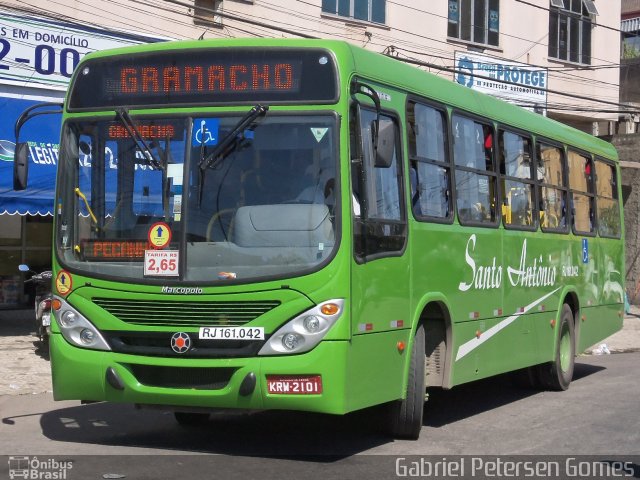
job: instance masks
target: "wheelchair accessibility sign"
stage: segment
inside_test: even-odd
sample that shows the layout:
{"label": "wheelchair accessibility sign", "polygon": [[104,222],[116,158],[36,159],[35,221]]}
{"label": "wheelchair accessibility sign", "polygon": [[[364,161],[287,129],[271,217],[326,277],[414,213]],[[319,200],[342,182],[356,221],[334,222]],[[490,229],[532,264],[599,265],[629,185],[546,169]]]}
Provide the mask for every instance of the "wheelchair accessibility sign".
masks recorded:
{"label": "wheelchair accessibility sign", "polygon": [[219,127],[219,119],[215,118],[198,118],[194,120],[193,126],[192,143],[193,146],[202,146],[200,145],[209,146],[215,145],[218,143]]}

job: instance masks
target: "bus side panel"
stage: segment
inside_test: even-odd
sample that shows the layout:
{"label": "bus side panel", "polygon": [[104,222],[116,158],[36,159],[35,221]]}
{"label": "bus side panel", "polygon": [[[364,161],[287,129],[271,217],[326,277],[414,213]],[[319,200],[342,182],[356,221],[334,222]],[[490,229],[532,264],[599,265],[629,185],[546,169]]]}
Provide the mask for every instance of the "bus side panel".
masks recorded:
{"label": "bus side panel", "polygon": [[457,341],[456,349],[454,353],[453,384],[456,385],[502,373],[523,368],[536,363],[543,353],[535,348],[537,339],[534,325],[542,322],[544,316],[541,314],[520,315],[516,318],[507,317],[460,323],[456,325],[457,330],[455,334]]}
{"label": "bus side panel", "polygon": [[623,282],[624,262],[624,245],[621,241],[605,238],[589,238],[576,247],[582,247],[578,257],[578,262],[583,257],[586,262],[580,266],[585,270],[583,294],[580,299],[580,311],[576,352],[580,353],[591,346],[603,340],[620,329],[622,325],[624,309],[624,291]]}
{"label": "bus side panel", "polygon": [[579,353],[608,337],[622,328],[623,316],[623,305],[604,305],[600,306],[581,309],[580,328],[580,336],[576,349],[576,353]]}
{"label": "bus side panel", "polygon": [[[352,411],[402,398],[403,394],[405,363],[409,357],[410,347],[409,343],[411,330],[407,329],[371,334],[354,335],[349,350],[345,383],[346,393],[346,411]],[[398,350],[398,342],[404,342],[405,351]]]}
{"label": "bus side panel", "polygon": [[[438,246],[436,251],[431,252],[431,258],[420,262],[424,273],[430,277],[424,281],[429,291],[438,291],[451,292],[449,299],[452,307],[452,320],[454,324],[481,319],[492,319],[503,306],[502,291],[504,280],[502,238],[499,230],[494,228],[463,228],[453,225],[449,234],[440,236],[434,235],[428,246]],[[433,258],[438,258],[437,262],[442,268],[426,267]],[[434,286],[429,282],[437,282]]]}
{"label": "bus side panel", "polygon": [[598,255],[599,269],[602,270],[601,280],[602,282],[598,304],[603,305],[609,305],[613,304],[620,305],[624,304],[624,277],[625,269],[624,265],[625,255],[623,242],[616,240],[604,238],[600,238],[598,244]]}

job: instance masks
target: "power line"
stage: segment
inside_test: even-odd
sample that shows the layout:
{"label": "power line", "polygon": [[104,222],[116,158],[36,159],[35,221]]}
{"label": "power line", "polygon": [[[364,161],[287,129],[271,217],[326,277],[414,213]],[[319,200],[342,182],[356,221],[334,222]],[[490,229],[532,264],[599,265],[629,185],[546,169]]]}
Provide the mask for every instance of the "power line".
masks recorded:
{"label": "power line", "polygon": [[[624,109],[633,107],[627,105],[598,99],[559,91],[546,88],[538,88],[536,89],[557,95],[608,105],[612,105]],[[386,55],[403,62],[425,67],[433,68],[453,73],[465,73],[464,71],[453,68],[445,67],[430,63],[412,59],[408,59]],[[517,86],[522,86],[514,82],[504,80],[496,79],[486,76],[474,74],[475,79],[476,78]],[[640,110],[629,110],[628,113],[638,113]]]}
{"label": "power line", "polygon": [[[562,12],[562,10],[551,10],[550,8],[546,8],[529,2],[525,0],[515,0],[516,2],[524,4],[535,8],[549,12],[556,12],[554,11]],[[611,30],[616,32],[619,33],[626,33],[622,31],[622,30],[607,26],[608,25],[600,24],[594,24],[605,29]]]}
{"label": "power line", "polygon": [[[425,10],[414,7],[390,0],[387,0],[388,3],[392,4],[409,9],[422,13],[443,19],[448,20],[448,17],[441,15]],[[539,45],[544,47],[548,47],[550,45],[534,41],[514,35],[508,34],[504,32],[500,32],[501,36],[512,38],[536,45]],[[533,6],[543,10],[550,11],[550,10],[527,2],[523,0],[516,0],[518,2]],[[620,31],[611,27],[607,27],[603,25],[597,24],[598,26],[602,26],[608,28],[612,30]],[[297,0],[298,2],[305,3],[313,5],[303,0]],[[443,43],[447,43],[446,41],[438,40]],[[603,60],[596,57],[591,57],[599,60]],[[576,69],[580,69],[582,67],[575,67]],[[572,68],[570,67],[561,67],[564,68]],[[485,27],[485,32],[487,29]]]}
{"label": "power line", "polygon": [[[285,28],[273,26],[263,22],[242,18],[212,9],[198,6],[198,9],[212,13],[223,18],[227,18],[252,25],[271,29],[292,35],[304,38],[315,39],[320,38]],[[192,8],[192,5],[178,0],[163,0],[163,1],[188,8]]]}
{"label": "power line", "polygon": [[[525,64],[531,67],[538,68],[541,70],[546,70],[550,73],[568,73],[568,72],[556,70],[553,70],[549,67],[533,64]],[[585,82],[591,82],[595,83],[600,84],[610,85],[614,87],[619,87],[619,84],[614,84],[609,82],[605,82],[600,80],[591,79],[583,77],[577,77],[580,79],[584,79]],[[392,48],[403,51],[418,55],[424,55],[424,53],[422,52],[411,50],[393,45],[392,45],[387,48]],[[445,60],[455,61],[455,57],[451,56],[436,56],[430,54],[430,56],[438,58]],[[510,59],[502,59],[508,61]]]}
{"label": "power line", "polygon": [[[507,84],[512,83],[513,85],[522,86],[519,84],[510,82],[496,79],[489,77],[483,77],[479,75],[474,75],[479,78],[483,78],[495,82],[505,83]],[[399,60],[403,60],[403,58],[397,56],[397,51],[393,45],[387,50],[385,52],[393,53],[393,55],[388,55]],[[459,70],[455,69],[455,67],[451,68],[439,67],[435,67],[442,71],[452,71],[455,73],[459,73]],[[559,92],[559,91],[543,89],[537,89],[548,91],[551,93]],[[421,62],[415,58],[407,57],[411,60],[418,62]],[[433,65],[428,62],[423,62],[428,65]],[[584,97],[587,98],[591,100],[591,97]],[[541,70],[545,70],[542,67]]]}
{"label": "power line", "polygon": [[[248,18],[243,18],[236,14],[219,12],[213,9],[208,9],[204,8],[201,10],[206,10],[214,15],[230,19],[231,20],[248,24],[258,28],[255,30],[270,31],[277,31],[306,38],[318,38],[298,31],[291,28],[285,28],[277,26],[278,25],[269,24]],[[156,2],[145,2],[138,0],[128,0],[129,2],[146,6],[153,5],[155,8],[160,9],[170,14],[172,16],[163,15],[156,12],[150,12],[157,18],[165,19],[176,22],[175,15],[186,16],[192,19],[192,15],[168,8],[166,8]],[[439,71],[457,72],[457,70],[438,65],[433,63],[422,62],[415,60],[417,61],[411,62],[407,61],[407,63],[414,63],[436,69]],[[597,101],[590,97],[576,96],[562,92],[553,90],[546,90],[550,93],[573,98],[578,98],[582,100]],[[430,54],[432,57],[437,58],[443,61],[452,61],[455,59],[450,56],[446,56],[450,52],[443,50],[438,50],[431,48],[435,52],[441,52],[445,55],[436,55]],[[422,35],[397,29],[400,32],[405,33],[413,37],[427,39],[439,43],[447,43],[447,42]],[[262,36],[255,31],[248,31],[232,25],[225,25],[225,28],[233,29],[246,34]],[[165,3],[169,3],[180,6],[186,7],[191,9],[193,5],[175,0],[157,0]],[[142,11],[140,8],[129,6],[119,2],[115,2],[115,3],[137,15]],[[316,16],[294,11],[293,16],[294,16],[303,20],[306,18],[317,20]],[[69,21],[68,18],[54,12],[49,11],[50,15],[55,18],[59,19],[63,18],[64,20]],[[282,11],[278,5],[268,4],[268,7],[275,10]],[[619,106],[622,108],[629,108],[628,106],[612,102],[607,102],[607,104]],[[563,106],[568,109],[573,107],[575,111],[579,111],[573,106],[568,104]],[[412,45],[411,41],[403,41],[397,43]],[[583,78],[581,83],[587,83],[593,80]],[[320,24],[329,25],[334,25],[328,21],[326,22],[320,22]],[[191,24],[184,22],[179,22],[186,26],[193,27]],[[372,42],[373,45],[384,47],[385,45]],[[95,7],[92,6],[92,14],[95,18]],[[593,68],[605,68],[610,66],[598,66]],[[411,52],[417,54],[424,55],[424,52]],[[425,47],[419,44],[413,44],[423,48]],[[334,34],[334,36],[339,37],[344,35]],[[256,0],[256,3],[263,4],[259,0]],[[308,3],[301,0],[297,0],[301,3]],[[177,32],[169,32],[174,36]],[[384,38],[384,35],[379,35],[375,36]],[[603,82],[597,81],[602,87]],[[352,37],[344,37],[349,39],[353,41]],[[148,14],[151,13],[145,10],[144,13]],[[122,22],[122,17],[119,17],[121,24]],[[131,19],[130,22],[135,22],[136,20]],[[598,103],[603,103],[606,101],[598,101]],[[292,13],[290,8],[287,13]],[[611,84],[614,88],[618,85]],[[608,111],[605,113],[614,113]],[[100,9],[101,11],[110,12]],[[403,50],[410,51],[409,49],[405,49]],[[489,80],[496,81],[495,79],[491,79]],[[106,17],[98,17],[102,19]],[[612,64],[610,68],[614,68]],[[141,25],[135,24],[139,27]],[[582,106],[575,106],[583,108]],[[30,13],[34,13],[32,10]],[[90,12],[84,11],[86,13]]]}

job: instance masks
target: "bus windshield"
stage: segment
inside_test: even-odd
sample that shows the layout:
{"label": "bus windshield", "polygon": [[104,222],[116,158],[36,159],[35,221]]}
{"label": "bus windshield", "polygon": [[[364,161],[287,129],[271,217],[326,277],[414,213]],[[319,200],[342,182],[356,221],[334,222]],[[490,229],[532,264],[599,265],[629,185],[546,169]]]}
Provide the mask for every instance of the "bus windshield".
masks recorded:
{"label": "bus windshield", "polygon": [[[146,281],[195,281],[202,283],[236,280],[249,281],[295,275],[318,268],[330,257],[336,244],[337,124],[335,115],[291,115],[270,113],[237,131],[245,115],[207,115],[185,118],[135,117],[119,114],[108,119],[70,120],[65,125],[61,143],[56,245],[59,258],[66,267],[92,275]],[[171,261],[170,268],[159,268],[149,256]]]}

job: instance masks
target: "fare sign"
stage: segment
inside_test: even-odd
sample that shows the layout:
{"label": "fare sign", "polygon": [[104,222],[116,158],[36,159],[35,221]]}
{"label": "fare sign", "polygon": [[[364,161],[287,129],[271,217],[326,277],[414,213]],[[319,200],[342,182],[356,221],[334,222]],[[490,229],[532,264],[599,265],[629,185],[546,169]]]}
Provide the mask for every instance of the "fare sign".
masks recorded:
{"label": "fare sign", "polygon": [[179,276],[179,250],[145,250],[144,267],[144,276]]}

